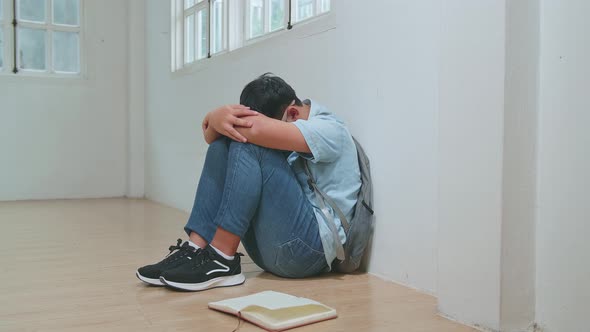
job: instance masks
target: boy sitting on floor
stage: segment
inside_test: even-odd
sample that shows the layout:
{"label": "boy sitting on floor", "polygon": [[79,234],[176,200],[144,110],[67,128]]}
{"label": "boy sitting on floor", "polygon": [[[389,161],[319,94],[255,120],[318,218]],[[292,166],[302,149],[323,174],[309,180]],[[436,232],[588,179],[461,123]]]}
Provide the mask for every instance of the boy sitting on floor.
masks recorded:
{"label": "boy sitting on floor", "polygon": [[[166,285],[178,289],[195,291],[242,284],[246,279],[241,272],[240,255],[236,251],[241,240],[251,259],[264,270],[282,277],[301,278],[312,276],[328,271],[336,256],[337,241],[345,243],[346,237],[338,217],[329,206],[326,211],[332,218],[325,216],[317,203],[318,198],[309,186],[305,166],[306,162],[317,184],[337,205],[349,220],[352,216],[361,183],[356,147],[346,126],[323,106],[311,100],[301,101],[291,86],[277,76],[265,74],[248,84],[242,92],[239,105],[225,106],[208,113],[203,121],[203,135],[209,147],[197,190],[193,209],[184,229],[189,237],[187,242],[170,247],[168,256],[158,263],[139,268],[135,274],[140,280],[153,285]],[[328,222],[334,222],[340,237],[335,238]]]}

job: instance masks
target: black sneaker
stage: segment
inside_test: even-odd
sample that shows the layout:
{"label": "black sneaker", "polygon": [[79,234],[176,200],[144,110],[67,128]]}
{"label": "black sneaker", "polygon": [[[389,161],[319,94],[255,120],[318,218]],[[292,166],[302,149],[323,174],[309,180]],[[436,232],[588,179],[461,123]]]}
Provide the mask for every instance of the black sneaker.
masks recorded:
{"label": "black sneaker", "polygon": [[187,261],[185,257],[194,256],[202,249],[196,249],[185,242],[181,246],[182,240],[178,238],[176,246],[169,246],[169,252],[163,260],[155,264],[142,267],[136,271],[136,276],[142,281],[151,285],[164,286],[160,279],[162,272],[177,267]]}
{"label": "black sneaker", "polygon": [[245,283],[245,276],[241,273],[240,256],[244,256],[240,253],[236,253],[233,260],[227,260],[216,252],[209,244],[205,249],[201,250],[195,255],[188,258],[193,261],[189,264],[184,264],[172,269],[165,270],[160,278],[162,283],[173,288],[190,291],[200,291],[212,288],[233,286]]}

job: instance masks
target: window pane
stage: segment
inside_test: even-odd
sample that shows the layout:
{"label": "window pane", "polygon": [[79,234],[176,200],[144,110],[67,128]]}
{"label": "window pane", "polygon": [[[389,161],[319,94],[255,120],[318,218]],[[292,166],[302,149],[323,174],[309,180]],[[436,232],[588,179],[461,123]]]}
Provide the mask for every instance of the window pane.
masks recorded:
{"label": "window pane", "polygon": [[208,31],[207,10],[202,10],[197,13],[198,28],[197,35],[197,41],[198,59],[202,59],[208,57],[208,41],[207,43],[208,35]]}
{"label": "window pane", "polygon": [[212,6],[212,25],[211,23],[212,31],[212,36],[211,53],[214,54],[219,52],[224,49],[223,41],[223,37],[224,29],[223,21],[224,11],[223,13],[224,1],[222,0],[215,0]]}
{"label": "window pane", "polygon": [[272,32],[276,30],[284,27],[285,19],[285,0],[271,0],[270,5],[271,18],[270,22],[272,23],[270,28]]}
{"label": "window pane", "polygon": [[[4,48],[3,43],[4,31],[2,27],[0,25],[0,68],[3,68],[4,66],[3,62]],[[0,4],[1,6],[1,1]]]}
{"label": "window pane", "polygon": [[187,9],[195,5],[195,0],[184,0],[184,9]]}
{"label": "window pane", "polygon": [[3,2],[4,1],[0,0],[0,21],[1,23],[4,19],[3,12]]}
{"label": "window pane", "polygon": [[79,4],[79,0],[53,0],[53,23],[63,25],[79,26],[79,15],[80,11]]}
{"label": "window pane", "polygon": [[43,30],[24,28],[18,28],[18,46],[19,68],[23,69],[38,70],[46,70],[46,32]]}
{"label": "window pane", "polygon": [[184,43],[185,55],[185,63],[192,63],[195,59],[195,42],[194,44],[195,38],[195,15],[191,15],[185,18],[185,39]]}
{"label": "window pane", "polygon": [[316,0],[298,0],[297,3],[297,14],[296,21],[300,21],[308,18],[313,16],[313,2]]}
{"label": "window pane", "polygon": [[18,0],[18,18],[22,20],[38,22],[45,22],[45,0]]}
{"label": "window pane", "polygon": [[79,33],[61,32],[55,31],[53,34],[53,68],[56,72],[77,73],[80,71]]}
{"label": "window pane", "polygon": [[184,9],[187,9],[193,7],[194,5],[202,2],[206,0],[184,0]]}
{"label": "window pane", "polygon": [[261,35],[264,33],[264,21],[263,0],[250,0],[250,19],[249,17],[250,24],[250,39]]}
{"label": "window pane", "polygon": [[319,13],[323,13],[329,11],[331,6],[330,1],[331,0],[320,0],[320,6]]}

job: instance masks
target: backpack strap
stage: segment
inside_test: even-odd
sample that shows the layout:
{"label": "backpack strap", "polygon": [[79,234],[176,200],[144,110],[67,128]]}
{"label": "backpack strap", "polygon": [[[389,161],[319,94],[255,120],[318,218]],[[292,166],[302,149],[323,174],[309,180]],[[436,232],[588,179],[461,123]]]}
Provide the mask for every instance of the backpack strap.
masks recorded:
{"label": "backpack strap", "polygon": [[314,180],[308,165],[308,161],[303,161],[304,167],[308,177],[308,185],[316,194],[320,196],[319,202],[322,213],[325,217],[328,222],[328,226],[332,233],[337,244],[336,256],[338,260],[343,261],[345,260],[345,255],[343,246],[340,240],[340,237],[335,225],[334,219],[331,214],[326,207],[325,201],[327,202],[337,214],[345,231],[348,235],[349,225],[348,221],[345,216],[332,199],[319,188]]}

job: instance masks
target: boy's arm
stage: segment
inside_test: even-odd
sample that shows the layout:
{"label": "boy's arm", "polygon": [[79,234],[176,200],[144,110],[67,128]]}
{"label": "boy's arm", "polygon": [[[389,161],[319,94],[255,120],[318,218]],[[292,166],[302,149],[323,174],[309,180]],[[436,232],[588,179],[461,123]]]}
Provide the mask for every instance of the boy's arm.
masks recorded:
{"label": "boy's arm", "polygon": [[203,132],[205,141],[209,144],[210,144],[216,140],[222,135],[220,134],[211,127],[207,125],[203,125]]}
{"label": "boy's arm", "polygon": [[241,118],[252,123],[251,128],[243,127],[235,127],[235,129],[251,143],[261,146],[274,149],[289,151],[293,151],[305,153],[311,153],[310,149],[302,133],[295,124],[278,120],[260,114],[256,116],[248,116]]}
{"label": "boy's arm", "polygon": [[258,112],[250,110],[249,108],[241,105],[226,105],[208,113],[203,120],[202,124],[202,128],[205,141],[210,144],[218,138],[223,135],[240,142],[246,142],[246,138],[241,135],[236,129],[242,126],[248,127],[252,126],[252,122],[242,119],[245,116],[257,117]]}

